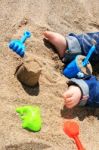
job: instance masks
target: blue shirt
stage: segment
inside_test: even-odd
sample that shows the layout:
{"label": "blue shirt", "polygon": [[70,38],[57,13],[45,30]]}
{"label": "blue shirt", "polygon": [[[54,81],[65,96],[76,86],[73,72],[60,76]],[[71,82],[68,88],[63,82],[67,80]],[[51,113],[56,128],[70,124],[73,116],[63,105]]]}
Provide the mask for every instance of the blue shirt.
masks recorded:
{"label": "blue shirt", "polygon": [[[94,33],[78,34],[70,33],[66,38],[66,39],[68,43],[68,49],[69,53],[66,52],[65,56],[64,54],[63,62],[66,63],[70,62],[72,60],[76,57],[78,53],[86,56],[88,53],[93,44],[94,41],[95,43],[96,48],[95,51],[93,53],[91,58],[90,59],[91,62],[96,64],[96,62],[99,62],[99,32],[92,32]],[[89,91],[86,95],[88,94],[89,95],[89,99],[88,97],[86,105],[91,106],[99,107],[99,80],[97,80],[95,76],[92,75],[92,76],[87,77],[83,78],[83,86],[82,85],[81,83],[80,83],[82,79],[77,79],[74,81],[72,82],[74,82],[80,87],[83,92],[84,90],[84,88],[83,87],[87,84],[89,89],[87,90]]]}
{"label": "blue shirt", "polygon": [[94,52],[93,53],[92,58],[91,56],[91,61],[96,62],[98,61],[99,63],[99,32],[95,32],[93,33],[79,34],[78,35],[73,33],[69,34],[69,36],[71,36],[76,37],[79,42],[79,43],[81,47],[81,54],[86,56],[88,53],[94,42],[95,40],[95,44],[96,48]]}
{"label": "blue shirt", "polygon": [[92,76],[88,79],[83,80],[87,83],[87,84],[89,88],[89,97],[87,101],[87,105],[92,106],[99,107],[99,82],[96,78],[95,76]]}

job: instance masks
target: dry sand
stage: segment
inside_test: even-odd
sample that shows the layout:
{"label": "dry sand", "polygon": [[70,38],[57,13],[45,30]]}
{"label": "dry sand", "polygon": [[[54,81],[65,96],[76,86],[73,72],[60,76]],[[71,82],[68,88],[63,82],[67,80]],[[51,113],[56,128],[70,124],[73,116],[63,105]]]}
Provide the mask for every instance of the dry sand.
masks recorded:
{"label": "dry sand", "polygon": [[[48,44],[44,43],[42,34],[44,30],[49,30],[61,33],[65,36],[66,33],[72,32],[79,33],[86,32],[90,32],[99,30],[99,0],[45,0],[0,0],[0,150],[41,150],[45,149],[52,150],[75,150],[77,149],[73,141],[69,138],[63,133],[63,119],[73,119],[78,121],[80,125],[80,138],[86,150],[99,150],[99,110],[90,108],[77,108],[70,110],[63,109],[63,102],[62,93],[67,87],[66,83],[67,79],[61,74],[61,70],[63,65],[59,59],[57,54],[52,51],[52,46]],[[38,62],[40,62],[42,68],[42,72],[40,77],[39,86],[33,88],[29,88],[23,85],[18,81],[14,75],[17,65],[22,61],[20,57],[9,50],[7,45],[10,40],[15,38],[19,38],[26,29],[30,30],[32,32],[32,36],[26,43],[27,47],[27,51],[31,56],[36,57]],[[15,110],[17,106],[30,105],[35,105],[33,104],[40,106],[42,114],[43,122],[42,130],[37,133],[30,132],[26,130],[21,128],[21,122],[18,115]]]}

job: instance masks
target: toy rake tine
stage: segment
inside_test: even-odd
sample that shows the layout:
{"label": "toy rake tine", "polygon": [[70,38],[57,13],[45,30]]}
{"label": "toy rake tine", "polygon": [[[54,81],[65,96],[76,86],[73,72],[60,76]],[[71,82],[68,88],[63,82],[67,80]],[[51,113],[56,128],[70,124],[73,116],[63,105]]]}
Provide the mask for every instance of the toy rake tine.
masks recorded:
{"label": "toy rake tine", "polygon": [[27,38],[29,38],[31,35],[32,34],[28,31],[24,32],[24,33],[21,39],[17,40],[19,39],[12,40],[9,44],[9,48],[13,50],[15,52],[22,57],[24,57],[25,53],[26,47],[24,44]]}
{"label": "toy rake tine", "polygon": [[13,48],[15,44],[16,43],[12,42],[9,44],[9,48],[12,49],[13,49]]}

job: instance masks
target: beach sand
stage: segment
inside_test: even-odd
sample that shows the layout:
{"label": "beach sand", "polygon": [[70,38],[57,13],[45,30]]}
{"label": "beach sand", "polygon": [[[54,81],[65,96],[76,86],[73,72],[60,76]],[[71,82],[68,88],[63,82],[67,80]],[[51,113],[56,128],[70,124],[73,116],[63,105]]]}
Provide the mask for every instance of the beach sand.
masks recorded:
{"label": "beach sand", "polygon": [[[57,54],[49,43],[46,43],[44,40],[43,32],[47,30],[54,31],[60,33],[65,36],[68,33],[73,32],[77,33],[90,32],[99,30],[99,0],[45,0],[0,0],[0,150],[44,150],[42,149],[50,150],[75,150],[77,149],[74,141],[64,134],[63,129],[63,124],[64,120],[72,119],[78,122],[80,127],[80,134],[79,136],[86,150],[99,150],[99,109],[89,108],[81,108],[77,107],[71,110],[67,110],[66,108],[63,108],[64,102],[62,97],[62,93],[64,92],[67,87],[66,81],[67,83],[68,79],[63,76],[61,72],[62,72],[63,65]],[[8,42],[12,39],[19,39],[25,30],[31,31],[32,37],[26,41],[28,57],[30,56],[37,60],[40,64],[42,69],[39,81],[39,85],[33,88],[30,88],[24,85],[19,82],[14,74],[17,66],[24,60],[11,51],[8,47]],[[36,105],[40,107],[42,115],[43,123],[41,131],[36,133],[30,132],[22,128],[21,124],[21,120],[16,112],[16,108],[25,105]]]}

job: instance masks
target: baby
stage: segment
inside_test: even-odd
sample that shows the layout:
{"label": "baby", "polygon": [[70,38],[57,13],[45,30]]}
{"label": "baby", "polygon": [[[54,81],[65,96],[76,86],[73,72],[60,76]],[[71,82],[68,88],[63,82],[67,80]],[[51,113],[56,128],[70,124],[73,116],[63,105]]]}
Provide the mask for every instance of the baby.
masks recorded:
{"label": "baby", "polygon": [[[53,32],[49,31],[45,31],[44,34],[45,38],[56,47],[58,53],[60,58],[62,61],[63,62],[67,64],[68,63],[74,59],[76,55],[80,54],[86,56],[88,52],[92,46],[93,45],[93,41],[95,41],[96,45],[96,48],[90,60],[91,61],[95,63],[95,62],[99,62],[99,32],[89,33],[85,34],[81,34],[77,35],[78,34],[71,33],[65,37],[58,33]],[[73,78],[69,80],[68,85],[68,89],[64,92],[63,97],[64,97],[65,105],[68,108],[72,108],[78,104],[82,106],[86,105],[99,107],[99,82],[96,78],[96,77],[92,75],[93,76],[87,76],[82,79]]]}

